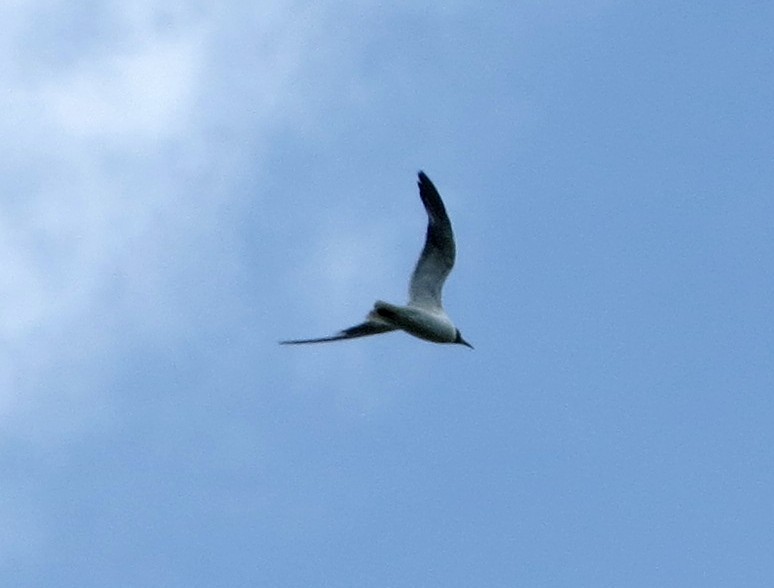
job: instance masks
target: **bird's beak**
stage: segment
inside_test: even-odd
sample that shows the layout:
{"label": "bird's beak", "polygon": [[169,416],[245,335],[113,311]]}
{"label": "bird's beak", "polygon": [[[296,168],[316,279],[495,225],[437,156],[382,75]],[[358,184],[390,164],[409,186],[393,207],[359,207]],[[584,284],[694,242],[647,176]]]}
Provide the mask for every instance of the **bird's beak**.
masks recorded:
{"label": "bird's beak", "polygon": [[474,348],[471,344],[464,340],[461,337],[459,343],[464,345],[472,349],[474,349]]}

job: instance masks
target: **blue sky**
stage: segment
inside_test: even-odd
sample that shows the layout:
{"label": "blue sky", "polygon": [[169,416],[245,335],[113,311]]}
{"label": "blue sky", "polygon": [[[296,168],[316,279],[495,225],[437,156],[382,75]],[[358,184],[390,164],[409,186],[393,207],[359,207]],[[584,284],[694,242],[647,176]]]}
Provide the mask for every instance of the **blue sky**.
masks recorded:
{"label": "blue sky", "polygon": [[[764,2],[424,2],[77,2],[26,0],[2,4],[0,192],[0,577],[7,586],[771,586],[774,581],[774,197],[774,41],[774,7]],[[324,346],[280,348],[279,338],[327,335],[359,321],[377,298],[400,303],[423,238],[425,219],[414,181],[418,169],[426,170],[443,195],[456,230],[459,257],[444,294],[448,311],[475,349],[433,345],[399,334]]]}

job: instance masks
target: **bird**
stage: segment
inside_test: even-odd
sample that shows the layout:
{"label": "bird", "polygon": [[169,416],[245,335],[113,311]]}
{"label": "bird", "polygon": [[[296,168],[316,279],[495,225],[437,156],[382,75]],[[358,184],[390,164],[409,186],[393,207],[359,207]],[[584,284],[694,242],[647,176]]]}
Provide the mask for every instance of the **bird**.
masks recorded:
{"label": "bird", "polygon": [[455,263],[456,249],[452,226],[439,192],[426,174],[419,170],[417,183],[421,200],[427,213],[428,221],[424,245],[410,280],[408,304],[401,306],[377,300],[363,323],[341,330],[333,336],[305,339],[298,339],[279,341],[284,345],[293,345],[330,342],[357,338],[401,330],[421,339],[436,343],[461,344],[473,349],[472,345],[466,341],[444,310],[442,304],[442,288]]}

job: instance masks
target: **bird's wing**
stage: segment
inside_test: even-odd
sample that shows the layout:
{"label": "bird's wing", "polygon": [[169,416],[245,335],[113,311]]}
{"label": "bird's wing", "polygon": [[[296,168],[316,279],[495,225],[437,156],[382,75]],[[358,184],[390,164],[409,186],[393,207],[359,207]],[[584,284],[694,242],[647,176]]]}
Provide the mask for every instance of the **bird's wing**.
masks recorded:
{"label": "bird's wing", "polygon": [[428,216],[428,223],[425,244],[411,278],[409,292],[409,304],[425,308],[436,309],[442,308],[442,287],[454,264],[456,252],[452,226],[439,193],[431,181],[422,171],[418,173],[418,183],[420,195]]}
{"label": "bird's wing", "polygon": [[280,341],[280,344],[300,344],[328,342],[362,337],[379,334],[391,331],[396,328],[386,323],[379,321],[368,320],[360,324],[343,330],[335,335],[327,337],[299,340],[288,340]]}

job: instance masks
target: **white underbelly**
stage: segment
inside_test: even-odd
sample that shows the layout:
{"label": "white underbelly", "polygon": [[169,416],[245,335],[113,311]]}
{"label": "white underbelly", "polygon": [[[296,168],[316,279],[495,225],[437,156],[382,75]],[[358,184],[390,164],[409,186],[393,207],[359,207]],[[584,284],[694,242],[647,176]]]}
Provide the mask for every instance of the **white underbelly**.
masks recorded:
{"label": "white underbelly", "polygon": [[391,322],[401,329],[419,338],[434,342],[445,343],[455,342],[456,336],[456,328],[444,312],[431,311],[411,306],[398,306],[380,302],[378,305],[388,308],[391,313]]}

